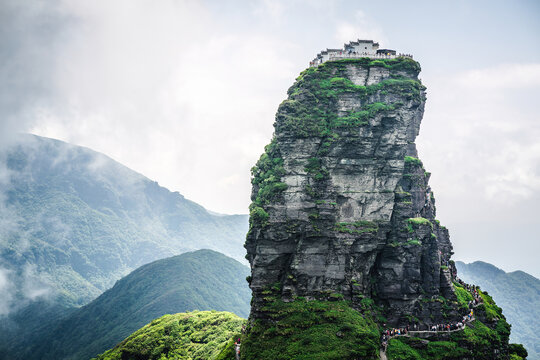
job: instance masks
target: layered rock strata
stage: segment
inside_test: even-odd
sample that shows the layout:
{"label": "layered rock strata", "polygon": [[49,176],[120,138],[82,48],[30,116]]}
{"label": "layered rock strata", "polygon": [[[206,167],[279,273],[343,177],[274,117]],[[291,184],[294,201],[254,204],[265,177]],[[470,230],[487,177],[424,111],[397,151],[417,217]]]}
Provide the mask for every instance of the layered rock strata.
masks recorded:
{"label": "layered rock strata", "polygon": [[437,296],[453,297],[450,274],[446,265],[452,253],[447,230],[435,220],[435,200],[428,184],[429,176],[418,157],[415,143],[424,110],[425,92],[418,78],[419,65],[409,58],[383,62],[361,59],[332,62],[304,71],[289,91],[289,97],[279,107],[276,118],[274,138],[253,170],[253,182],[251,228],[245,244],[252,269],[251,287],[254,294],[252,317],[265,316],[259,311],[264,302],[262,292],[274,283],[282,284],[282,299],[291,301],[294,297],[319,298],[337,293],[354,302],[368,296],[387,307],[390,322],[396,325],[410,320],[411,314],[423,322],[436,321],[432,307],[441,303],[420,301]]}

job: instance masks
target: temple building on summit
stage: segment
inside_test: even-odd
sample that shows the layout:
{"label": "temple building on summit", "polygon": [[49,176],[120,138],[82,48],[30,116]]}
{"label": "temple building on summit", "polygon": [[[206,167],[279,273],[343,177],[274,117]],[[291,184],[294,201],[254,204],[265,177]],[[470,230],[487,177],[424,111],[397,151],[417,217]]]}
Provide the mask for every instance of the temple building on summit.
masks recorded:
{"label": "temple building on summit", "polygon": [[347,52],[354,52],[358,53],[371,55],[376,54],[379,47],[379,43],[377,43],[372,40],[359,40],[355,41],[352,41],[348,44],[344,44],[344,50]]}
{"label": "temple building on summit", "polygon": [[351,41],[347,44],[344,44],[344,47],[340,49],[327,49],[322,51],[310,62],[310,66],[317,66],[327,61],[351,58],[359,58],[363,57],[374,58],[384,58],[407,57],[412,58],[412,55],[408,54],[398,54],[396,50],[388,49],[379,49],[379,43],[372,40],[357,40],[355,41]]}

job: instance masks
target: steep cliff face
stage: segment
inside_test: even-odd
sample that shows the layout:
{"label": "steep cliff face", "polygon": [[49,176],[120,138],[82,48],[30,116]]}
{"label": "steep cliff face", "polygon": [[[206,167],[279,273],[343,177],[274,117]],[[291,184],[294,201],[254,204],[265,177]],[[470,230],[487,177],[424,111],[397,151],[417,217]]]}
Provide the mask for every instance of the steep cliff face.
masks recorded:
{"label": "steep cliff face", "polygon": [[[435,200],[428,183],[430,175],[419,161],[415,144],[424,110],[425,89],[418,78],[420,65],[409,58],[377,60],[364,58],[328,62],[304,71],[288,91],[288,98],[279,107],[276,117],[274,137],[253,169],[250,228],[245,245],[252,272],[249,280],[253,296],[246,348],[246,358],[254,358],[257,340],[274,336],[289,336],[303,328],[310,328],[310,323],[284,329],[283,323],[289,315],[307,307],[313,310],[303,314],[308,319],[318,309],[323,319],[310,319],[311,325],[323,322],[340,323],[337,319],[345,313],[342,305],[357,310],[368,323],[347,317],[347,321],[357,334],[365,330],[360,337],[348,339],[354,344],[378,342],[378,325],[403,326],[415,323],[421,326],[457,321],[463,316],[452,283],[452,248],[447,230],[435,219]],[[378,344],[361,351],[322,358],[378,358]],[[337,338],[349,333],[338,327]],[[321,329],[321,333],[336,332],[333,327]],[[339,314],[329,320],[324,314],[329,313]]]}
{"label": "steep cliff face", "polygon": [[338,293],[355,302],[366,296],[374,298],[389,308],[392,322],[397,324],[404,314],[420,317],[431,314],[419,308],[419,298],[437,295],[451,296],[451,279],[444,265],[451,255],[452,248],[446,231],[435,220],[435,207],[433,195],[428,185],[429,176],[418,159],[414,141],[418,134],[425,101],[424,88],[418,79],[419,65],[411,59],[376,61],[365,59],[334,62],[306,70],[289,91],[289,98],[280,105],[276,118],[274,139],[253,171],[252,222],[246,245],[252,272],[251,288],[255,292],[252,317],[265,316],[261,311],[261,292],[270,285],[279,282],[282,286],[282,299],[289,300],[295,297],[319,298]]}

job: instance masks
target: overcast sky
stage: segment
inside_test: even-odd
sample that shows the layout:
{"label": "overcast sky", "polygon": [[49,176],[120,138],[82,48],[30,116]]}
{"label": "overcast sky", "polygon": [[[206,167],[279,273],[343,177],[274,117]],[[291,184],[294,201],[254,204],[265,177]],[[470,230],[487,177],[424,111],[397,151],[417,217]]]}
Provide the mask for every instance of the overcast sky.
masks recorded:
{"label": "overcast sky", "polygon": [[86,146],[105,154],[214,211],[225,213],[247,213],[250,193],[250,170],[272,136],[275,111],[296,77],[320,49],[340,47],[347,41],[359,38],[379,41],[381,46],[412,54],[422,65],[421,79],[428,89],[426,111],[417,142],[421,159],[432,174],[431,183],[437,199],[438,218],[449,228],[457,259],[467,261],[484,260],[509,271],[521,269],[539,277],[540,177],[540,1],[338,1],[278,0],[226,1],[139,0],[45,1],[0,0],[0,141],[6,143],[14,132],[28,132]]}

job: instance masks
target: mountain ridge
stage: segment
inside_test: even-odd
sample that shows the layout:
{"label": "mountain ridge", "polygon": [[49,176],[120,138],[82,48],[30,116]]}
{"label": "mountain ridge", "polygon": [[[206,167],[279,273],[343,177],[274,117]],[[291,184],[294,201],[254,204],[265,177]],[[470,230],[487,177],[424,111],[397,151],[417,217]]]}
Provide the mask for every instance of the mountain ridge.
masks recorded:
{"label": "mountain ridge", "polygon": [[250,271],[246,266],[233,259],[215,251],[203,249],[182,254],[143,265],[115,283],[113,287],[88,304],[75,311],[59,322],[46,334],[42,335],[38,342],[14,359],[77,359],[90,358],[112,347],[149,322],[166,314],[198,310],[212,310],[232,312],[242,317],[246,317],[249,311],[250,291],[245,280]]}
{"label": "mountain ridge", "polygon": [[[16,270],[26,264],[37,267],[36,271],[52,276],[43,276],[48,280],[56,276],[68,281],[61,289],[76,294],[70,305],[78,306],[93,298],[110,286],[114,280],[145,263],[161,258],[200,248],[210,248],[244,261],[241,246],[247,225],[247,217],[243,215],[213,215],[204,208],[180,194],[167,189],[102,154],[57,140],[28,135],[11,148],[1,151],[3,163],[8,171],[9,180],[2,188],[3,201],[2,212],[6,219],[13,218],[12,228],[3,231],[0,246],[0,258],[5,269]],[[58,272],[51,275],[45,271]]]}
{"label": "mountain ridge", "polygon": [[0,147],[0,273],[3,295],[0,299],[0,348],[10,345],[13,338],[25,338],[29,331],[47,328],[47,319],[57,320],[73,309],[84,305],[112,286],[114,282],[145,263],[202,248],[209,248],[229,255],[245,263],[242,245],[248,225],[246,215],[215,215],[177,192],[172,192],[153,181],[115,161],[106,155],[58,140],[25,134]]}

